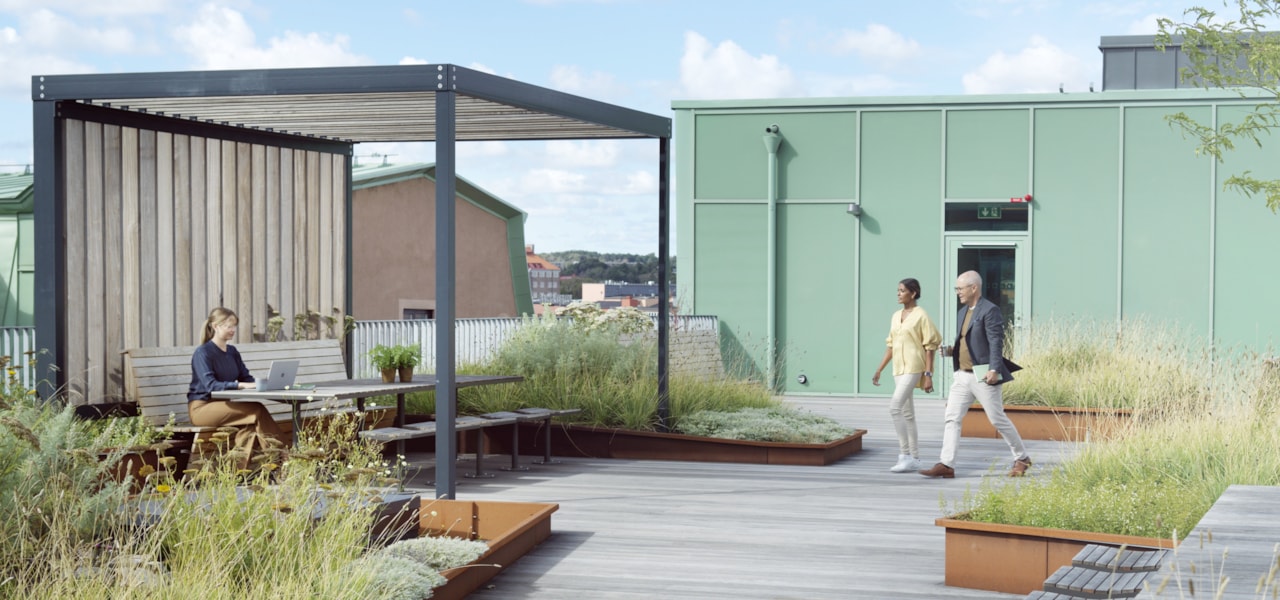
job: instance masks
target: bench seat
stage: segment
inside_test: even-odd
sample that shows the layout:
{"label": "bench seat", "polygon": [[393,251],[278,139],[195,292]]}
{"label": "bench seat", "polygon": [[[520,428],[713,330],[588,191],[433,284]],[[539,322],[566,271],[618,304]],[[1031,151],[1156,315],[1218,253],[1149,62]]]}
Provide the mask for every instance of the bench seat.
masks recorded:
{"label": "bench seat", "polygon": [[[186,396],[192,376],[191,358],[197,346],[135,348],[124,351],[124,381],[127,398],[137,404],[139,415],[156,427],[164,426],[172,415],[175,433],[199,434],[212,432],[217,428],[192,425],[189,419]],[[234,344],[251,373],[264,376],[273,360],[299,360],[296,384],[312,384],[347,379],[346,368],[339,341],[330,339],[299,341]],[[304,405],[301,414],[304,420],[325,415],[349,413],[358,410],[354,402],[345,400],[336,403]],[[292,407],[288,402],[261,402],[285,431],[292,431]],[[394,414],[394,407],[365,404],[365,411],[387,411]]]}

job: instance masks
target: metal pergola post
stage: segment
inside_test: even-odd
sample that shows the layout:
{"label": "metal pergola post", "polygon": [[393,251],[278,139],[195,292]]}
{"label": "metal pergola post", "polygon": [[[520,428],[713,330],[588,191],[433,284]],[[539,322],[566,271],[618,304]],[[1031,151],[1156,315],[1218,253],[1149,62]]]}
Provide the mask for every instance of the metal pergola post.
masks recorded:
{"label": "metal pergola post", "polygon": [[436,340],[436,366],[437,386],[435,394],[435,406],[437,425],[435,470],[436,498],[454,499],[456,495],[455,485],[457,441],[455,431],[456,403],[455,346],[455,286],[456,154],[456,93],[450,90],[435,93],[436,126],[437,130],[435,143],[436,157],[435,209],[436,221],[436,306],[435,310]]}

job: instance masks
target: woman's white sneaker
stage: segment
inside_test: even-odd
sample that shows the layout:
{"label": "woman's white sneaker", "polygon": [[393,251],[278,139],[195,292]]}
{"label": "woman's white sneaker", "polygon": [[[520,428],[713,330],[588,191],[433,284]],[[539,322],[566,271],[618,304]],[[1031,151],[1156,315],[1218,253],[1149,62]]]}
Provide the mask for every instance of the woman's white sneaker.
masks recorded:
{"label": "woman's white sneaker", "polygon": [[903,454],[905,455],[899,455],[898,462],[889,470],[895,473],[910,472],[918,470],[918,461],[911,456]]}

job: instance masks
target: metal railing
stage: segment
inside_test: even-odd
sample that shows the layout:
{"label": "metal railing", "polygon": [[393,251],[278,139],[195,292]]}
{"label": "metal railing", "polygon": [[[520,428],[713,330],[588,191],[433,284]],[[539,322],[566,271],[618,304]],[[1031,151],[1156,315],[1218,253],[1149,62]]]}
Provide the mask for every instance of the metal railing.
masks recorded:
{"label": "metal railing", "polygon": [[0,378],[6,385],[11,376],[17,378],[21,385],[29,389],[33,388],[37,380],[37,366],[42,357],[36,355],[37,350],[35,342],[35,328],[30,326],[20,327],[0,327],[0,356],[8,356],[10,360],[8,368],[13,370],[12,376],[9,372],[0,373]]}
{"label": "metal railing", "polygon": [[[378,376],[366,357],[369,350],[379,344],[389,345],[416,344],[421,348],[423,363],[421,369],[427,372],[435,371],[435,320],[380,320],[376,321],[358,321],[352,335],[352,370],[354,378],[369,378]],[[455,364],[476,364],[488,361],[501,346],[508,339],[520,328],[531,321],[520,318],[476,318],[455,320]],[[672,317],[671,329],[691,331],[718,330],[718,319],[714,316],[681,316]],[[656,324],[657,318],[652,316]]]}

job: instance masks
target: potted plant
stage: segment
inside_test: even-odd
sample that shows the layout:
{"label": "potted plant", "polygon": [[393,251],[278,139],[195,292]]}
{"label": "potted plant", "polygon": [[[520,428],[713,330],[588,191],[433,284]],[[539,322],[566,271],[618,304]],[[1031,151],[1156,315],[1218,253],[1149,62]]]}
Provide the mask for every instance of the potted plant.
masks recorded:
{"label": "potted plant", "polygon": [[398,354],[394,347],[378,344],[368,352],[368,356],[373,367],[381,373],[383,382],[390,383],[395,381],[398,364]]}
{"label": "potted plant", "polygon": [[412,382],[413,370],[421,361],[421,350],[419,346],[410,344],[394,346],[393,351],[395,366],[398,371],[401,382]]}

